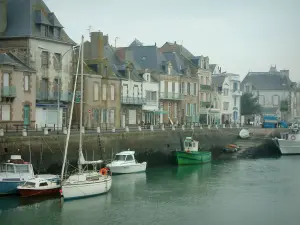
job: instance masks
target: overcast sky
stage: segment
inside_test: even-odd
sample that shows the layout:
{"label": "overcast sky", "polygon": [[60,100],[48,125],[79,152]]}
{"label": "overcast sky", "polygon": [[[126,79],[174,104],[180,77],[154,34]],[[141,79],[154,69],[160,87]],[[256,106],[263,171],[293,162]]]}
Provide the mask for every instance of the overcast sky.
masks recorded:
{"label": "overcast sky", "polygon": [[55,13],[69,35],[74,41],[79,42],[82,34],[89,39],[88,32],[89,25],[94,32],[99,30],[109,35],[110,44],[115,45],[115,37],[119,37],[116,43],[117,47],[127,46],[136,38],[146,45],[162,45],[167,41],[181,43],[195,55],[202,55],[209,56],[211,63],[219,64],[223,71],[231,72],[240,74],[242,78],[250,71],[255,71],[259,72],[268,71],[271,64],[276,64],[278,69],[290,69],[290,76],[295,81],[300,81],[300,0],[188,0],[152,0],[148,1],[136,0],[123,1],[119,0],[44,0],[51,10]]}

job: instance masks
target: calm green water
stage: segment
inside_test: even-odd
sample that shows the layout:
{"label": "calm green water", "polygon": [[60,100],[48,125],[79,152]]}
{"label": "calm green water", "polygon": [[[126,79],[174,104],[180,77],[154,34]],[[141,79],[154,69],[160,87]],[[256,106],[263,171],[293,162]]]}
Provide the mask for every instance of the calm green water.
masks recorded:
{"label": "calm green water", "polygon": [[145,174],[137,174],[118,176],[114,177],[112,190],[109,194],[92,198],[72,201],[64,203],[57,199],[29,202],[25,199],[15,198],[0,198],[0,224],[7,225],[11,224],[15,225],[22,224],[46,225],[61,224],[65,225],[86,224],[94,225],[115,224],[141,225],[146,224],[175,225],[179,224],[228,225],[300,225],[300,157],[290,156],[277,159],[267,159],[226,162],[220,162],[199,166],[190,166],[167,168],[151,169]]}

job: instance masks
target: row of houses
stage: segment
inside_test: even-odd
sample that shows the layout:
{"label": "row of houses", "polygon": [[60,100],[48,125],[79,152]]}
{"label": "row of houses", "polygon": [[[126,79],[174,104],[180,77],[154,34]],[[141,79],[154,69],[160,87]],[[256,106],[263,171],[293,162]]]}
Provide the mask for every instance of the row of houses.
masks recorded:
{"label": "row of houses", "polygon": [[[167,42],[159,48],[156,44],[146,46],[136,39],[127,47],[112,47],[109,42],[109,36],[99,32],[91,32],[89,37],[84,44],[84,92],[80,93],[78,84],[75,98],[76,102],[73,120],[74,124],[78,123],[79,113],[79,101],[83,96],[84,108],[84,126],[89,127],[122,127],[143,124],[159,125],[163,123],[180,124],[195,122],[203,124],[230,123],[241,123],[240,106],[240,99],[243,91],[247,86],[240,85],[240,75],[225,72],[216,64],[211,64],[209,57],[194,55],[183,46],[174,42]],[[67,121],[70,111],[78,51],[77,45],[66,33],[62,25],[42,0],[6,0],[0,2],[1,11],[3,18],[0,22],[0,115],[0,126],[12,127],[22,125],[40,128],[47,126],[63,127],[67,125]],[[31,10],[21,10],[25,8]]]}

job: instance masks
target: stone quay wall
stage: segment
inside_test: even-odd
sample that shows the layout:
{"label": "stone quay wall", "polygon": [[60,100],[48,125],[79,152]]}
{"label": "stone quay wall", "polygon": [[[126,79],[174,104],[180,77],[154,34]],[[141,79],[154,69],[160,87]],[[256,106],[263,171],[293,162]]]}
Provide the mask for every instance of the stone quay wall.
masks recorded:
{"label": "stone quay wall", "polygon": [[[171,152],[181,148],[181,140],[188,136],[192,136],[195,140],[199,141],[199,147],[212,152],[214,158],[218,157],[222,148],[228,144],[233,143],[238,139],[238,135],[241,129],[235,128],[226,128],[224,129],[207,129],[183,130],[179,129],[175,130],[154,131],[119,132],[117,133],[83,134],[83,154],[87,160],[100,159],[111,160],[113,155],[118,152],[129,149],[136,151],[136,159],[139,161],[147,161],[149,166],[161,166],[169,163],[171,159]],[[61,168],[65,143],[66,135],[46,135],[34,136],[30,135],[25,137],[21,136],[4,136],[0,137],[0,161],[8,160],[11,154],[20,154],[25,161],[31,161],[36,171],[42,173],[59,173]],[[71,133],[69,142],[68,153],[68,160],[71,165],[76,166],[77,160],[79,141],[79,135]],[[253,129],[248,129],[253,136],[263,138],[273,136],[277,136],[282,129],[268,129],[257,128]]]}

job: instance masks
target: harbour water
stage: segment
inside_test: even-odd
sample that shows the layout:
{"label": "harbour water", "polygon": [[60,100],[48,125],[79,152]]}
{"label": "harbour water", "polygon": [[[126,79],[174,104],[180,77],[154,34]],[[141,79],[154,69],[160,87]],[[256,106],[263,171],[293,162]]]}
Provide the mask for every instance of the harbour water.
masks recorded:
{"label": "harbour water", "polygon": [[180,224],[229,225],[280,225],[284,224],[293,225],[299,225],[300,217],[300,156],[289,156],[275,159],[269,159],[226,161],[221,161],[203,165],[193,166],[172,167],[149,169],[146,174],[142,173],[138,174],[124,175],[113,177],[113,185],[110,194],[86,199],[63,202],[59,199],[37,199],[33,200],[15,197],[0,197],[0,220],[2,225],[35,224],[52,225],[56,224],[69,225],[81,224],[98,225],[110,224],[139,225],[145,224],[174,225]]}

